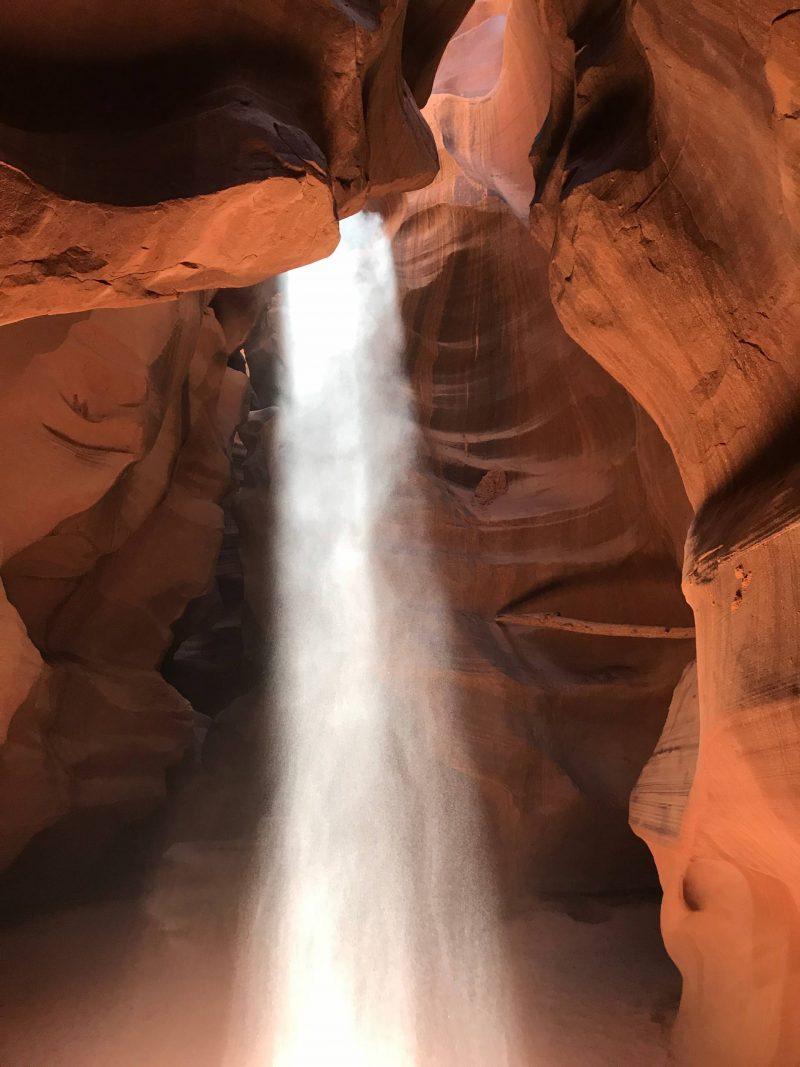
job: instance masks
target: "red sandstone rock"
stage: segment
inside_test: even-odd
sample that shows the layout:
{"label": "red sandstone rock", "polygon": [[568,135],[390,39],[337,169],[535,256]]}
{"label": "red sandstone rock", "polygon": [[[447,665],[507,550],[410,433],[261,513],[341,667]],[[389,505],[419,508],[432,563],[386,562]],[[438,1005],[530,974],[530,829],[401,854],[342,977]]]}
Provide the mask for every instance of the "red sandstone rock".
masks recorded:
{"label": "red sandstone rock", "polygon": [[[633,821],[654,849],[665,893],[663,924],[666,943],[686,982],[677,1032],[677,1052],[691,1064],[757,1067],[800,1060],[798,963],[800,883],[797,645],[798,484],[795,441],[800,363],[797,86],[800,67],[798,11],[768,0],[659,3],[643,0],[636,4],[548,4],[542,26],[551,56],[553,94],[549,116],[534,152],[539,201],[531,216],[534,233],[554,238],[551,271],[553,302],[566,329],[650,412],[671,447],[696,515],[686,545],[683,588],[696,617],[699,755],[688,796],[689,749],[683,744],[667,760],[663,741],[637,790]],[[689,716],[684,694],[676,694],[675,714]]]}
{"label": "red sandstone rock", "polygon": [[16,641],[5,645],[6,656],[15,653],[14,684],[2,692],[8,737],[0,753],[0,862],[6,864],[33,833],[60,820],[104,813],[110,824],[146,813],[163,797],[165,769],[180,758],[191,735],[191,709],[157,672],[171,635],[170,625],[208,582],[222,532],[218,499],[230,476],[225,444],[237,419],[242,385],[228,385],[225,367],[226,348],[217,320],[195,295],[157,306],[33,320],[0,329],[1,367],[9,384],[3,396],[2,493],[12,503],[2,513],[3,579],[9,599],[3,616]]}
{"label": "red sandstone rock", "polygon": [[[609,623],[685,625],[692,620],[680,594],[677,552],[690,514],[672,460],[655,427],[630,397],[564,333],[549,300],[546,256],[527,231],[527,204],[533,194],[527,151],[547,107],[541,68],[542,41],[527,48],[533,15],[527,5],[480,4],[447,49],[426,114],[436,136],[443,171],[431,186],[398,200],[390,219],[409,343],[408,361],[439,487],[431,511],[436,564],[459,618],[458,663],[447,679],[456,690],[503,850],[503,861],[516,887],[560,892],[623,889],[646,885],[651,869],[627,828],[627,797],[661,730],[673,688],[693,648],[692,641],[655,641],[528,629],[494,622],[495,615],[524,600],[531,609]],[[478,72],[471,60],[477,54],[488,58]]]}
{"label": "red sandstone rock", "polygon": [[[224,361],[248,336],[269,292],[262,279],[329,253],[336,243],[338,215],[357,210],[367,196],[414,187],[431,179],[437,166],[432,138],[419,113],[448,35],[463,16],[464,0],[356,5],[306,0],[290,9],[275,4],[126,2],[115,6],[54,0],[43,10],[12,0],[3,9],[2,55],[7,91],[0,106],[0,319],[0,408],[0,571],[10,600],[1,602],[0,727],[9,737],[0,754],[0,865],[5,865],[37,830],[106,812],[108,825],[149,811],[163,795],[165,768],[179,759],[191,735],[191,708],[157,673],[176,619],[209,582],[221,536],[220,496],[230,476],[225,446],[240,418],[248,382]],[[215,288],[250,285],[235,293]]]}
{"label": "red sandstone rock", "polygon": [[[653,849],[664,888],[664,939],[685,977],[677,1050],[689,1064],[753,1067],[799,1061],[800,776],[797,751],[798,485],[795,451],[798,380],[798,68],[800,15],[773,0],[511,0],[479,0],[444,57],[428,111],[445,170],[435,186],[393,203],[412,372],[435,466],[434,545],[463,626],[456,680],[507,856],[541,885],[631,884],[630,859],[608,870],[609,844],[624,843],[623,806],[650,749],[632,799],[631,821]],[[41,827],[98,810],[129,818],[152,807],[189,736],[189,708],[155,672],[173,620],[208,579],[219,534],[218,495],[227,475],[217,413],[229,434],[244,383],[228,375],[219,409],[224,357],[247,333],[250,295],[217,297],[221,332],[202,296],[164,300],[184,291],[248,284],[331,250],[337,211],[355,211],[367,197],[418,187],[434,175],[433,145],[419,118],[444,40],[462,15],[459,3],[262,5],[47,3],[5,2],[1,48],[6,86],[0,121],[0,322],[47,315],[0,330],[2,575],[9,598],[0,605],[0,725],[9,735],[0,757],[5,862]],[[685,551],[684,586],[697,626],[697,673],[683,672],[660,743],[655,740],[690,644],[495,627],[494,613],[514,607],[603,622],[682,625],[691,622],[674,583],[688,518],[666,439],[695,514]],[[257,491],[240,500],[246,573],[263,567]]]}
{"label": "red sandstone rock", "polygon": [[465,0],[434,4],[421,0],[355,5],[314,0],[293,4],[192,0],[166,5],[157,0],[128,0],[111,8],[101,1],[50,0],[43,8],[11,0],[3,8],[0,52],[6,83],[0,119],[0,323],[42,314],[147,303],[185,291],[249,284],[329,253],[337,241],[336,213],[356,211],[368,194],[415,187],[433,177],[437,165],[432,143],[405,76],[423,103],[443,44],[468,5]]}

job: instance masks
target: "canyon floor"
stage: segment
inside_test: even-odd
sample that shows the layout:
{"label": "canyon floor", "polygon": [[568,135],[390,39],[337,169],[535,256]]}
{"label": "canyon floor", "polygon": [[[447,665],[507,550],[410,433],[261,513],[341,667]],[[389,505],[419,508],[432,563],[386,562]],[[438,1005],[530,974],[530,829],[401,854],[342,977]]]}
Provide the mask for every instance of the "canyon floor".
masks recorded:
{"label": "canyon floor", "polygon": [[[73,906],[25,920],[2,931],[0,1062],[7,1067],[218,1067],[223,1062],[222,1041],[230,993],[230,965],[216,938],[205,939],[176,929],[168,936],[143,933],[141,904],[118,899]],[[658,1067],[669,1062],[667,1043],[678,995],[678,976],[659,942],[657,904],[654,900],[575,898],[566,907],[563,901],[533,900],[507,923],[515,979],[528,1015],[520,1021],[523,1036],[514,1067]]]}

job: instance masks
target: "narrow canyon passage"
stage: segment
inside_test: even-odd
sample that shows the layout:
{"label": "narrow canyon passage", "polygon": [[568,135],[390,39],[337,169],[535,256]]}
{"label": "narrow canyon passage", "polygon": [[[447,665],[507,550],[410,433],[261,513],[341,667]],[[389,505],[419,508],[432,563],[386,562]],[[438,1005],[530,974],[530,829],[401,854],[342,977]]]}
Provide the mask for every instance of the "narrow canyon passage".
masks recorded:
{"label": "narrow canyon passage", "polygon": [[4,0],[0,5],[0,854],[0,1067],[767,1067],[800,1065],[800,345],[800,10],[775,0],[109,0]]}
{"label": "narrow canyon passage", "polygon": [[264,854],[255,876],[253,928],[246,936],[243,994],[248,1003],[243,1041],[257,1044],[243,1062],[288,1067],[307,1065],[484,1067],[508,1065],[511,1009],[499,946],[499,910],[469,778],[447,768],[468,766],[448,685],[449,622],[427,551],[423,500],[411,481],[418,445],[407,387],[400,375],[403,343],[391,247],[378,216],[358,215],[342,223],[342,241],[332,257],[284,276],[280,314],[285,378],[276,437],[275,643],[276,793],[268,824],[262,832]]}
{"label": "narrow canyon passage", "polygon": [[[254,761],[271,765],[250,833],[243,831],[241,758],[230,775],[212,765],[187,771],[168,818],[152,832],[141,857],[137,893],[118,880],[100,900],[23,922],[9,937],[1,984],[4,1019],[0,1061],[35,1067],[277,1065],[281,1067],[462,1067],[666,1063],[668,1030],[677,1003],[677,978],[660,945],[653,894],[524,896],[510,912],[492,881],[500,853],[489,849],[472,740],[460,736],[463,694],[452,683],[458,637],[429,542],[437,492],[404,369],[408,364],[391,244],[379,216],[357,216],[342,225],[342,242],[333,257],[282,277],[274,310],[282,369],[269,418],[273,457],[269,507],[259,513],[276,528],[263,579],[273,618],[267,652],[269,682],[255,710]],[[37,979],[35,960],[51,959],[51,982]]]}

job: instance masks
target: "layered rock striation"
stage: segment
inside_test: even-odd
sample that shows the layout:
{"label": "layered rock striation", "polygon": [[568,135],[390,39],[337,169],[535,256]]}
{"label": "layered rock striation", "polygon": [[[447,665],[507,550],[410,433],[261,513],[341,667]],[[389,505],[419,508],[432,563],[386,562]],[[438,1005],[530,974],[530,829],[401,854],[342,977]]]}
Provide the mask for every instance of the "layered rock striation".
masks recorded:
{"label": "layered rock striation", "polygon": [[550,55],[551,103],[532,155],[538,188],[530,225],[551,242],[550,292],[564,328],[654,417],[672,451],[695,514],[685,549],[683,588],[697,627],[697,675],[687,675],[676,692],[664,737],[636,791],[632,821],[654,850],[664,890],[663,926],[666,945],[683,972],[684,993],[676,1036],[677,1050],[689,1063],[746,1065],[795,1062],[800,1054],[798,1023],[799,839],[796,666],[797,468],[795,397],[800,370],[798,280],[798,104],[800,17],[795,9],[769,2],[631,3],[542,4],[540,28]]}
{"label": "layered rock striation", "polygon": [[11,0],[3,7],[0,55],[6,76],[0,119],[0,323],[37,315],[146,304],[187,291],[250,284],[329,253],[337,242],[337,215],[357,210],[367,194],[418,186],[434,176],[437,157],[414,95],[423,104],[441,49],[468,5],[467,0],[355,3],[309,0],[293,5],[232,0],[210,5],[198,0],[165,5],[156,0],[115,4],[51,0],[42,8]]}
{"label": "layered rock striation", "polygon": [[[690,511],[669,450],[645,411],[564,332],[549,295],[547,253],[530,237],[527,212],[534,188],[528,156],[532,136],[546,118],[547,90],[539,55],[530,49],[531,11],[524,5],[477,4],[446,51],[425,114],[436,138],[442,170],[436,182],[389,205],[408,349],[408,370],[427,440],[435,487],[430,533],[436,562],[457,615],[459,656],[451,673],[483,788],[492,811],[504,869],[516,892],[572,893],[639,889],[650,884],[651,868],[626,824],[629,794],[658,737],[673,689],[693,651],[692,617],[680,593],[680,556]],[[678,639],[642,640],[635,627],[687,628]]]}
{"label": "layered rock striation", "polygon": [[440,2],[159,3],[6,2],[1,18],[5,87],[0,100],[0,552],[0,812],[0,864],[51,834],[84,844],[155,808],[193,733],[193,709],[165,679],[189,670],[178,646],[194,625],[183,609],[207,589],[221,546],[232,437],[253,388],[258,412],[240,432],[244,484],[227,508],[247,611],[267,620],[268,488],[275,346],[263,327],[271,276],[331,251],[339,217],[371,202],[393,231],[411,382],[427,437],[431,548],[457,614],[457,657],[446,678],[456,689],[509,887],[552,892],[629,889],[648,884],[650,868],[626,821],[651,847],[664,891],[663,938],[685,979],[675,1050],[687,1064],[756,1066],[800,1060],[800,801],[797,735],[798,545],[797,400],[800,373],[798,281],[799,11],[770,0],[489,0]]}

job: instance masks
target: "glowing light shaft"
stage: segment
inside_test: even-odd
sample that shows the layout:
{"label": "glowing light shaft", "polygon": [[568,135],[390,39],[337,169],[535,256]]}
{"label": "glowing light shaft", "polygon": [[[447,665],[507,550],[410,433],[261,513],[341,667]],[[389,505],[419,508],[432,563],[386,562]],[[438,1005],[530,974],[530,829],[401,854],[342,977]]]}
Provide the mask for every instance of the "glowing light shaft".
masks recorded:
{"label": "glowing light shaft", "polygon": [[[330,258],[286,275],[283,295],[285,386],[279,425],[278,525],[274,566],[278,581],[278,669],[272,685],[279,701],[280,783],[256,893],[262,900],[252,931],[253,949],[246,984],[252,1004],[251,1061],[257,1067],[505,1067],[506,1053],[499,961],[471,797],[464,778],[448,776],[433,755],[429,738],[431,720],[447,723],[449,711],[427,662],[434,647],[447,647],[447,622],[435,577],[422,551],[385,543],[403,498],[420,514],[410,481],[418,443],[400,367],[402,339],[391,250],[377,218],[361,215],[342,223],[342,243]],[[436,640],[417,632],[421,612]]]}

